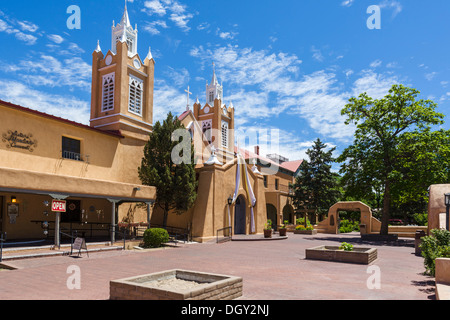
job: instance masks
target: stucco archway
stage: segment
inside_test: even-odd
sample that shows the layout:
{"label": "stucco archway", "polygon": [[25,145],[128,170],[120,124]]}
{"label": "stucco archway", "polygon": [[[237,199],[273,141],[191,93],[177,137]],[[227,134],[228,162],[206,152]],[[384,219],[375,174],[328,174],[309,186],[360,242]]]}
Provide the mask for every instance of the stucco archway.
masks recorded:
{"label": "stucco archway", "polygon": [[370,207],[363,203],[358,201],[354,201],[352,202],[339,202],[334,205],[329,209],[328,218],[318,224],[317,227],[322,233],[338,234],[339,223],[338,225],[337,221],[339,221],[339,210],[346,211],[361,211],[361,234],[379,233],[381,226],[381,222],[372,216],[372,212]]}
{"label": "stucco archway", "polygon": [[277,225],[278,221],[277,216],[277,210],[275,206],[269,203],[270,204],[266,204],[267,218],[267,219],[272,221],[272,228],[275,230],[277,230]]}
{"label": "stucco archway", "polygon": [[283,225],[285,220],[289,221],[289,223],[295,224],[294,218],[295,214],[295,211],[291,204],[286,204],[283,209],[283,219],[282,221]]}

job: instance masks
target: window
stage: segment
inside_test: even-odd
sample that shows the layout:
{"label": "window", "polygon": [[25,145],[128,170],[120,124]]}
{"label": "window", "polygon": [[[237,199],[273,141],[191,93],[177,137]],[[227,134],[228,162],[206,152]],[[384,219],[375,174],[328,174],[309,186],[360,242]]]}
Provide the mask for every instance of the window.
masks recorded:
{"label": "window", "polygon": [[114,109],[114,91],[115,73],[110,73],[110,74],[103,76],[102,89],[102,112],[108,111]]}
{"label": "window", "polygon": [[210,145],[212,142],[212,120],[207,120],[202,122],[202,131],[208,142]]}
{"label": "window", "polygon": [[227,148],[228,146],[228,123],[226,121],[222,121],[222,147]]}
{"label": "window", "polygon": [[279,179],[275,179],[275,189],[278,190],[279,190]]}
{"label": "window", "polygon": [[142,114],[142,107],[143,85],[143,81],[133,76],[129,76],[129,111],[133,113],[141,116]]}
{"label": "window", "polygon": [[267,188],[268,186],[268,177],[266,176],[264,176],[264,187]]}
{"label": "window", "polygon": [[81,141],[79,140],[74,139],[66,137],[62,137],[62,158],[67,159],[73,160],[82,161],[81,154]]}
{"label": "window", "polygon": [[128,37],[127,39],[128,51],[129,53],[133,53],[133,39],[132,39]]}
{"label": "window", "polygon": [[209,93],[209,102],[214,102],[214,92],[212,91],[210,92]]}

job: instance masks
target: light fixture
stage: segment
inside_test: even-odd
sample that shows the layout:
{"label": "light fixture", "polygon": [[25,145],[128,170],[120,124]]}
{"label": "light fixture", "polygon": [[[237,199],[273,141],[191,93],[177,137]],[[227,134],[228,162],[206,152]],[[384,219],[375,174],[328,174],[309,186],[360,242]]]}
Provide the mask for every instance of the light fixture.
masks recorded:
{"label": "light fixture", "polygon": [[15,196],[11,196],[11,202],[13,203],[17,203],[17,198]]}
{"label": "light fixture", "polygon": [[228,199],[228,205],[230,205],[230,207],[233,203],[233,198],[230,196]]}

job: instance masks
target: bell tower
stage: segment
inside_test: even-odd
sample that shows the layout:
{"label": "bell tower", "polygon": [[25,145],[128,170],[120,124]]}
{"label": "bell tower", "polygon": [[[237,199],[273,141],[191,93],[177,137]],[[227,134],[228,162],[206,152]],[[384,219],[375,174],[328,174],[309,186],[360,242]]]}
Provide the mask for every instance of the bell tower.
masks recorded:
{"label": "bell tower", "polygon": [[117,131],[126,136],[147,140],[148,134],[152,131],[153,111],[154,73],[155,62],[150,50],[143,61],[138,53],[138,34],[137,25],[134,29],[131,25],[126,5],[121,21],[116,26],[113,21],[111,49],[103,54],[99,41],[96,49],[93,53],[92,71],[91,114],[90,125],[95,128],[108,131]]}
{"label": "bell tower", "polygon": [[216,150],[223,154],[234,155],[234,113],[235,111],[232,103],[227,107],[223,102],[223,86],[219,84],[214,67],[213,74],[211,83],[206,85],[206,104],[202,107],[198,100],[194,105],[193,114],[201,127],[204,135],[204,139],[209,145],[213,145]]}

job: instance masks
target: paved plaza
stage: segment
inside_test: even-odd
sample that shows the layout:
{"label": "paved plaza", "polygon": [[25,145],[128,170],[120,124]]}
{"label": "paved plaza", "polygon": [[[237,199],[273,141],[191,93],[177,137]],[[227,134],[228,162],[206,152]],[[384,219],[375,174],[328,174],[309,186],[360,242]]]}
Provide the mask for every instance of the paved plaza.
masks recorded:
{"label": "paved plaza", "polygon": [[[109,281],[174,269],[181,269],[243,277],[244,287],[243,295],[239,300],[423,300],[434,299],[434,278],[423,275],[423,258],[414,255],[414,239],[403,240],[397,245],[372,244],[362,243],[358,234],[354,233],[346,235],[333,235],[321,234],[310,236],[289,234],[289,239],[274,241],[236,241],[217,244],[213,242],[201,244],[197,243],[181,244],[177,247],[147,250],[91,252],[88,257],[84,253],[81,258],[62,256],[16,260],[8,262],[20,269],[0,271],[0,300],[109,300]],[[323,245],[337,245],[344,241],[360,246],[369,246],[378,248],[378,257],[369,270],[367,265],[361,265],[309,260],[305,260],[305,249]],[[76,266],[81,273],[81,289],[68,289],[67,281],[70,276],[71,266]],[[374,269],[380,270],[381,289],[369,289],[368,282]]]}

